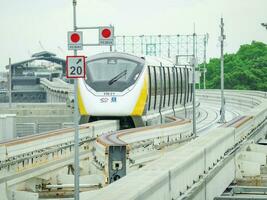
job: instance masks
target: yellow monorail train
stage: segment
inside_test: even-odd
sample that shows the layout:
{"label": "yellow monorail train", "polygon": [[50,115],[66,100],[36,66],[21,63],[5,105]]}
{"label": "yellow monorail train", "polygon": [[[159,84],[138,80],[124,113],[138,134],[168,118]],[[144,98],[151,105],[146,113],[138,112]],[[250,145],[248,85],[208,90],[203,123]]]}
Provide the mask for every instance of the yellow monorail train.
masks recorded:
{"label": "yellow monorail train", "polygon": [[151,56],[140,57],[125,53],[110,52],[106,53],[102,53],[89,57],[86,63],[86,78],[78,80],[78,101],[82,122],[88,122],[104,119],[116,119],[120,121],[121,128],[137,127],[154,124],[161,122],[166,115],[171,116],[176,116],[180,113],[184,113],[186,109],[191,107],[192,103],[192,84],[189,83],[189,75],[192,68],[189,66],[177,66],[169,60]]}

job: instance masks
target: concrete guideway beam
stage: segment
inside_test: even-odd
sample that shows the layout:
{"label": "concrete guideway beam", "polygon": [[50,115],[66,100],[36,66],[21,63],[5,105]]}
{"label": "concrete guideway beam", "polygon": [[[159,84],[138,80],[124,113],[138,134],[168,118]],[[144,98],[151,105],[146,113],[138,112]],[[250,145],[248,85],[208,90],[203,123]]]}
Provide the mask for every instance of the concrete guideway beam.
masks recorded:
{"label": "concrete guideway beam", "polygon": [[[224,130],[229,130],[229,133],[220,133],[219,129],[213,130],[216,132],[214,137],[210,135],[204,139],[199,139],[198,142],[193,141],[192,143],[194,147],[191,153],[190,149],[184,151],[183,156],[178,161],[177,163],[174,161],[177,159],[178,154],[172,154],[171,159],[161,159],[162,163],[154,162],[154,167],[149,168],[145,167],[141,169],[144,174],[144,178],[154,177],[148,181],[144,181],[144,184],[148,183],[155,186],[160,188],[159,184],[161,183],[164,184],[163,189],[166,193],[163,194],[166,198],[172,195],[177,197],[178,192],[171,189],[175,187],[180,183],[178,178],[174,176],[177,175],[175,170],[180,169],[180,171],[188,171],[188,176],[182,177],[183,182],[185,179],[185,185],[183,186],[183,190],[179,195],[185,194],[184,190],[185,191],[193,187],[192,184],[194,185],[199,181],[201,181],[201,176],[204,177],[202,174],[204,174],[214,168],[215,165],[219,166],[220,161],[224,158],[228,145],[234,145],[235,142],[240,140],[243,141],[246,137],[247,131],[246,134],[239,134],[239,129],[231,132],[233,128],[227,128]],[[153,199],[162,199],[159,193],[154,194],[150,194],[155,188],[151,187],[149,191],[143,190],[147,194],[149,198]],[[181,166],[176,166],[176,168],[166,169],[165,167],[171,166],[173,163],[179,164],[183,161],[184,158],[186,161],[181,169]],[[250,125],[245,127],[242,127],[242,131],[251,128],[256,128]],[[253,123],[256,123],[257,118],[253,118]],[[192,166],[197,163],[200,165]],[[133,180],[137,177],[132,176]],[[191,175],[194,176],[191,180]],[[177,178],[177,180],[174,180],[174,177]],[[198,171],[196,174],[194,170]],[[126,184],[128,182],[123,182]],[[126,194],[129,196],[131,194]],[[163,163],[166,162],[166,165]],[[166,184],[169,182],[169,185]],[[163,182],[156,182],[161,181]]]}
{"label": "concrete guideway beam", "polygon": [[255,195],[251,196],[247,195],[249,196],[242,196],[244,197],[238,196],[227,196],[215,197],[214,200],[266,200],[266,197],[256,197]]}
{"label": "concrete guideway beam", "polygon": [[[182,199],[186,197],[194,199],[212,199],[221,194],[224,190],[235,178],[235,168],[234,155],[237,150],[252,137],[257,137],[258,132],[261,131],[267,122],[267,102],[263,100],[263,103],[257,106],[251,111],[247,112],[247,116],[238,120],[228,127],[222,127],[214,129],[203,136],[199,137],[182,147],[167,154],[163,157],[136,171],[128,175],[124,178],[109,186],[103,189],[93,193],[87,192],[81,194],[81,199],[86,200],[93,199],[97,200],[104,199],[124,199],[122,200],[132,199],[153,200]],[[201,185],[201,180],[204,185]]]}
{"label": "concrete guideway beam", "polygon": [[[1,160],[0,169],[0,183],[7,182],[9,186],[24,181],[28,179],[54,170],[60,167],[73,163],[73,148],[70,147],[74,144],[66,145],[66,143],[73,141],[73,134],[72,129],[64,129],[69,131],[67,132],[50,132],[46,134],[38,135],[17,139],[0,144],[1,148],[0,155]],[[90,155],[88,153],[92,149],[87,146],[93,147],[91,143],[96,137],[104,132],[106,132],[118,130],[118,123],[115,121],[99,121],[86,125],[82,125],[82,130],[80,131],[81,147],[81,153],[82,159],[86,158]]]}
{"label": "concrete guideway beam", "polygon": [[[10,175],[8,175],[0,179],[0,183],[7,183],[7,185],[8,187],[25,181],[31,178],[40,176],[42,175],[61,168],[68,165],[73,163],[73,156],[69,156],[69,157],[62,159],[56,160],[46,164],[28,170],[22,171],[22,172]],[[87,158],[88,156],[88,152],[81,152],[80,157],[81,160]]]}
{"label": "concrete guideway beam", "polygon": [[235,176],[235,164],[234,157],[230,157],[232,158],[226,158],[227,161],[221,161],[216,168],[209,173],[203,175],[202,179],[191,189],[186,193],[177,199],[189,198],[193,200],[205,199],[206,200],[213,200],[213,198],[219,194],[222,194],[229,184],[234,180]]}

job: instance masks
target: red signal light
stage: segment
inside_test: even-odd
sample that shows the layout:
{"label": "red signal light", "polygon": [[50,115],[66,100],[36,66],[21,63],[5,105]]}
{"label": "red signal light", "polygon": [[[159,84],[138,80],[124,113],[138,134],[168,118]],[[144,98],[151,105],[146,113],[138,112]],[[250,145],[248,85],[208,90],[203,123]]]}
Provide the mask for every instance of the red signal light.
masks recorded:
{"label": "red signal light", "polygon": [[101,34],[103,38],[109,38],[111,36],[111,32],[110,29],[106,29],[108,28],[104,29],[103,29]]}
{"label": "red signal light", "polygon": [[71,36],[71,38],[70,38],[73,43],[77,43],[80,39],[80,38],[79,34],[75,33],[74,32]]}

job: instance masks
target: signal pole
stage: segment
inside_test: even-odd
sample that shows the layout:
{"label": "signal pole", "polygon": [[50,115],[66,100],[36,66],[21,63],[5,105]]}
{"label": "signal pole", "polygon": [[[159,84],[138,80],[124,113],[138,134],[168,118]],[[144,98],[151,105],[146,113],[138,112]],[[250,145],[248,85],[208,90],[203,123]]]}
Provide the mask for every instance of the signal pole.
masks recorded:
{"label": "signal pole", "polygon": [[193,42],[193,60],[192,64],[193,66],[193,72],[192,76],[193,75],[192,79],[193,85],[193,136],[196,137],[196,110],[195,93],[195,75],[196,61],[197,63],[196,56],[196,40],[195,25],[194,25]]}
{"label": "signal pole", "polygon": [[[79,118],[78,108],[77,87],[78,86],[77,81],[78,81],[75,77],[74,82],[74,121],[75,127],[74,146],[74,187],[75,185],[74,192],[74,198],[75,200],[79,200],[79,176],[80,172],[79,167]],[[76,18],[76,9],[77,1],[75,0],[73,0],[73,29],[75,33],[77,31]],[[74,56],[77,56],[77,50],[73,50],[74,52]]]}
{"label": "signal pole", "polygon": [[225,105],[224,88],[224,41],[226,37],[225,38],[224,31],[224,25],[223,18],[221,18],[221,22],[220,26],[221,32],[220,38],[221,50],[221,106],[220,113],[221,117],[220,119],[220,123],[224,123],[225,121]]}
{"label": "signal pole", "polygon": [[[74,171],[75,169],[74,178],[74,199],[79,200],[79,177],[80,173],[79,166],[79,121],[78,98],[78,78],[85,78],[85,56],[77,56],[77,50],[82,50],[84,46],[110,46],[110,51],[112,51],[112,46],[114,42],[114,27],[110,25],[110,26],[83,27],[77,27],[76,18],[76,12],[77,0],[73,0],[73,32],[68,32],[68,49],[73,50],[74,56],[67,56],[67,73],[68,71],[70,62],[76,71],[74,74],[66,74],[68,78],[74,78],[74,126],[75,130],[74,139]],[[76,30],[83,29],[98,30],[99,34],[99,38],[98,43],[90,43],[84,44],[82,40],[82,32]],[[83,70],[77,70],[82,68],[78,65],[82,59],[84,60],[83,65]],[[79,61],[74,62],[78,57]]]}
{"label": "signal pole", "polygon": [[208,34],[206,34],[204,38],[204,62],[203,77],[203,89],[206,89],[206,48],[208,40]]}
{"label": "signal pole", "polygon": [[9,58],[9,75],[8,82],[9,96],[9,108],[11,108],[12,104],[12,77],[11,73],[12,75],[11,62],[11,58]]}

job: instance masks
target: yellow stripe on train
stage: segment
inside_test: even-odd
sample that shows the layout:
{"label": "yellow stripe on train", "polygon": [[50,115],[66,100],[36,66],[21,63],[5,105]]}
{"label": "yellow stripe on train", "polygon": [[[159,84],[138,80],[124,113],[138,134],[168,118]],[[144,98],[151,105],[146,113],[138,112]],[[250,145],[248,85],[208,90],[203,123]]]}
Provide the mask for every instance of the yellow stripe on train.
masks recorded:
{"label": "yellow stripe on train", "polygon": [[148,79],[146,75],[145,77],[144,84],[140,93],[138,100],[132,113],[131,112],[131,116],[142,116],[145,106],[147,98],[148,83]]}
{"label": "yellow stripe on train", "polygon": [[78,94],[77,97],[78,95],[78,104],[80,115],[83,115],[81,116],[85,115],[89,115],[89,113],[87,112],[84,104],[83,101],[81,94],[79,84],[77,89],[79,90],[77,90]]}

